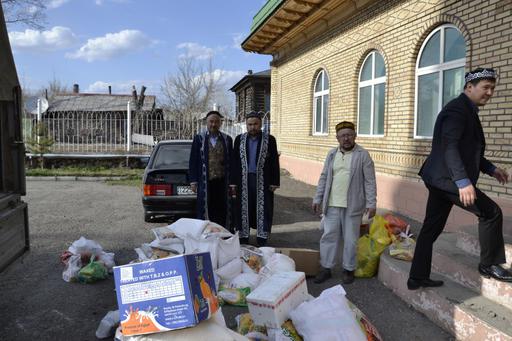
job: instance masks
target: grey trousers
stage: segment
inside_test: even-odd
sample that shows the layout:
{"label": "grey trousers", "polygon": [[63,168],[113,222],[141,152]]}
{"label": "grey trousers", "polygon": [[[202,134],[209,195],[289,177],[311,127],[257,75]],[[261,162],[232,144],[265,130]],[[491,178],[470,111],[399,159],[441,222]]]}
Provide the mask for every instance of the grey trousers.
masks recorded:
{"label": "grey trousers", "polygon": [[336,207],[329,206],[323,220],[323,234],[320,240],[320,254],[322,267],[330,269],[334,267],[338,262],[341,240],[343,235],[343,269],[351,271],[356,269],[356,250],[360,232],[360,225],[362,220],[362,216],[348,216],[346,213],[346,208]]}

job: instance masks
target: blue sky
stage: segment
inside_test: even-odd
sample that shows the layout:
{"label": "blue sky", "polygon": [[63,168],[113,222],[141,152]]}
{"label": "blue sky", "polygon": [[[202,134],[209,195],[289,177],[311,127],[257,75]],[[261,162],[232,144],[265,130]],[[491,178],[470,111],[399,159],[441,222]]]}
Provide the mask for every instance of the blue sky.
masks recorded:
{"label": "blue sky", "polygon": [[107,86],[111,85],[114,93],[127,93],[132,85],[147,85],[146,94],[157,95],[164,78],[167,74],[175,72],[178,59],[186,53],[195,57],[198,63],[204,63],[211,54],[214,65],[224,75],[226,88],[232,86],[251,69],[258,72],[269,68],[270,56],[244,52],[240,47],[241,41],[248,36],[253,17],[265,2],[264,0],[145,0],[50,0],[46,11],[47,25],[41,31],[18,26],[8,27],[19,78],[25,88],[39,89],[47,85],[50,80],[55,79],[68,86],[78,82],[81,92],[107,92]]}

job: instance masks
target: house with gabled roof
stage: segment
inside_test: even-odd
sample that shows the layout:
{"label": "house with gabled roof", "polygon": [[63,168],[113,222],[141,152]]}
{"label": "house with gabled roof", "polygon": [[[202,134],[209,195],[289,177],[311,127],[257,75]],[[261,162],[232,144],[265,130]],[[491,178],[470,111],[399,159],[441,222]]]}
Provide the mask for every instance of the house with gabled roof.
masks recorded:
{"label": "house with gabled roof", "polygon": [[103,143],[116,144],[122,144],[126,142],[126,121],[128,117],[128,108],[130,112],[132,125],[131,127],[132,137],[140,140],[134,142],[153,145],[154,139],[150,136],[156,128],[147,126],[156,124],[164,119],[162,109],[156,107],[156,95],[143,95],[137,96],[136,92],[130,95],[106,93],[80,93],[78,85],[74,84],[72,93],[57,94],[51,97],[48,108],[42,118],[47,122],[48,128],[57,143],[92,143],[99,144]]}
{"label": "house with gabled roof", "polygon": [[236,107],[235,111],[236,115],[236,121],[244,123],[246,114],[252,111],[262,112],[266,113],[270,111],[270,69],[254,73],[252,70],[248,70],[248,73],[234,85],[231,87],[230,91],[234,92],[236,97]]}

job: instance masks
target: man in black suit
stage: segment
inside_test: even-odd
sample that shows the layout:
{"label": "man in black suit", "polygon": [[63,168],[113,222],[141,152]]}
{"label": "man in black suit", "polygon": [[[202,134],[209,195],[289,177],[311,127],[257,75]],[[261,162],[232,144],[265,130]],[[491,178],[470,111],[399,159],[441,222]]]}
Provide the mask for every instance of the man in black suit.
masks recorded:
{"label": "man in black suit", "polygon": [[495,70],[479,68],[466,74],[464,92],[458,97],[449,102],[440,112],[435,123],[431,152],[419,172],[429,192],[424,222],[418,238],[407,285],[411,291],[422,287],[440,287],[444,282],[430,279],[433,244],[444,228],[452,206],[456,205],[476,215],[479,219],[479,238],[481,249],[479,271],[484,277],[490,277],[503,281],[512,282],[512,274],[499,265],[506,262],[502,229],[503,218],[501,210],[497,204],[475,186],[481,171],[495,178],[502,184],[508,183],[508,175],[505,170],[496,167],[484,157],[485,141],[482,127],[478,115],[479,107],[484,106],[493,95],[497,76]]}

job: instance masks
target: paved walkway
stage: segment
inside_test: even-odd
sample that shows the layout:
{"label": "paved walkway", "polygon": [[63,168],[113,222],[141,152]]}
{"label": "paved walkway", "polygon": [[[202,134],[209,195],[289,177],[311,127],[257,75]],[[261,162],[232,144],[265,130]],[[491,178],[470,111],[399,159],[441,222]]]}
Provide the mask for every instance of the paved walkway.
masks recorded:
{"label": "paved walkway", "polygon": [[[107,250],[115,253],[118,264],[125,264],[137,256],[132,249],[152,240],[151,229],[159,225],[144,223],[140,188],[108,185],[101,182],[73,181],[31,181],[27,181],[27,196],[23,199],[28,202],[29,212],[31,251],[0,274],[0,301],[2,305],[0,312],[0,340],[96,340],[94,333],[101,319],[108,311],[117,309],[112,276],[104,281],[91,285],[64,282],[61,277],[63,267],[59,260],[60,253],[81,236],[96,240]],[[450,336],[393,294],[375,278],[367,279],[357,279],[353,284],[345,286],[348,296],[369,318],[379,330],[385,340],[449,340]],[[283,175],[281,188],[276,192],[275,219],[270,246],[318,248],[320,233],[318,226],[319,220],[311,211],[311,201],[315,188]],[[318,296],[322,290],[340,283],[341,273],[335,270],[333,278],[321,285],[314,284],[310,278],[307,283],[309,292],[314,296]],[[235,327],[234,317],[247,309],[227,306],[223,310],[228,326]]]}

